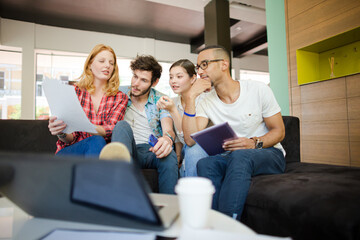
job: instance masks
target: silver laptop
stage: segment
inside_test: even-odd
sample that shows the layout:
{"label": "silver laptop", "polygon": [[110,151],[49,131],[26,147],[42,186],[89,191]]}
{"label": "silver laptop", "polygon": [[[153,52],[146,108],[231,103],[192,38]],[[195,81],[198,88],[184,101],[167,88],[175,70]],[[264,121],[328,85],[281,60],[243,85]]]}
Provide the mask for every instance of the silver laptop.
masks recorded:
{"label": "silver laptop", "polygon": [[179,213],[178,202],[176,196],[167,196],[166,200],[156,195],[149,196],[150,192],[146,182],[139,169],[132,164],[121,161],[105,161],[94,159],[59,157],[44,155],[36,155],[0,154],[0,169],[13,169],[13,176],[0,183],[0,193],[5,196],[30,215],[35,217],[87,223],[157,231],[167,228],[175,221]]}

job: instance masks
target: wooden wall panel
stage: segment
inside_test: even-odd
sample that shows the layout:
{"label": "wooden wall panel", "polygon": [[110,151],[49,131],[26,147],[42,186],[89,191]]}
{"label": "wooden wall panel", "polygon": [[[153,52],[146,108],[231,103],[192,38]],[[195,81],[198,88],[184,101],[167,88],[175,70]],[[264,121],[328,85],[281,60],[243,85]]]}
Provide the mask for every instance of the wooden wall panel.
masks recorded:
{"label": "wooden wall panel", "polygon": [[297,0],[297,4],[290,4],[288,7],[288,17],[289,19],[292,18],[297,15],[310,9],[314,7],[320,3],[324,2],[326,0],[311,0],[313,1],[305,0]]}
{"label": "wooden wall panel", "polygon": [[360,166],[360,74],[337,79],[298,86],[297,79],[296,50],[306,46],[360,26],[360,0],[355,0],[285,0],[287,23],[286,21],[288,54],[289,84],[291,91],[291,98],[290,102],[293,115],[300,117],[301,123],[301,160],[305,162],[330,163],[330,164]]}
{"label": "wooden wall panel", "polygon": [[341,99],[339,100],[323,101],[319,102],[303,103],[301,104],[302,108],[302,120],[305,121],[330,121],[343,120],[347,120],[347,114],[346,99]]}
{"label": "wooden wall panel", "polygon": [[289,63],[291,71],[290,74],[290,83],[292,87],[298,86],[297,77],[297,67],[296,56],[295,52],[297,51],[293,51],[289,56],[290,56]]}
{"label": "wooden wall panel", "polygon": [[351,142],[350,145],[351,160],[350,164],[351,166],[360,167],[360,141],[356,142]]}
{"label": "wooden wall panel", "polygon": [[360,96],[360,74],[355,74],[357,75],[348,76],[346,77],[347,89],[347,97],[355,97]]}
{"label": "wooden wall panel", "polygon": [[345,142],[349,140],[348,127],[348,123],[345,119],[341,121],[335,121],[305,122],[305,120],[302,124],[302,139],[305,141],[340,141]]}
{"label": "wooden wall panel", "polygon": [[356,120],[349,120],[349,139],[351,142],[355,141],[359,141],[360,143],[360,120],[358,119]]}
{"label": "wooden wall panel", "polygon": [[[335,17],[333,16],[341,15],[346,13],[350,10],[359,6],[358,1],[360,0],[327,0],[315,5],[297,16],[291,19],[289,23],[290,31],[295,31],[300,32],[310,28],[318,26],[325,22]],[[301,19],[301,21],[298,20]]]}
{"label": "wooden wall panel", "polygon": [[[340,12],[336,11],[333,13],[329,12],[328,14],[319,24],[310,26],[301,30],[295,27],[295,23],[297,24],[302,22],[309,16],[305,16],[301,14],[295,18],[289,20],[289,32],[290,36],[289,39],[291,47],[297,49],[311,44],[333,36],[359,26],[360,24],[360,19],[359,15],[360,9],[360,1],[357,1],[356,3],[358,7],[352,5],[353,7],[344,12]],[[315,18],[317,16],[313,13]],[[327,3],[328,1],[324,2]]]}
{"label": "wooden wall panel", "polygon": [[350,165],[349,143],[346,141],[306,141],[302,141],[303,149],[303,162],[311,162],[331,164],[344,165]]}
{"label": "wooden wall panel", "polygon": [[291,88],[292,100],[292,104],[300,104],[301,102],[301,88],[299,87],[293,87]]}
{"label": "wooden wall panel", "polygon": [[360,105],[359,107],[360,101],[360,74],[355,74],[357,75],[347,76],[346,79],[347,88],[348,106],[349,129],[350,151],[350,162],[351,166],[356,166],[360,167]]}
{"label": "wooden wall panel", "polygon": [[351,97],[353,98],[348,98],[348,114],[349,120],[355,120],[360,119],[360,97]]}
{"label": "wooden wall panel", "polygon": [[299,104],[293,104],[292,106],[292,110],[291,114],[294,116],[298,117],[300,120],[301,123],[302,121],[302,116],[301,105]]}
{"label": "wooden wall panel", "polygon": [[301,101],[302,103],[306,103],[320,101],[325,101],[339,99],[345,99],[346,97],[346,87],[345,78],[340,78],[336,79],[319,82],[315,84],[310,84],[301,86]]}

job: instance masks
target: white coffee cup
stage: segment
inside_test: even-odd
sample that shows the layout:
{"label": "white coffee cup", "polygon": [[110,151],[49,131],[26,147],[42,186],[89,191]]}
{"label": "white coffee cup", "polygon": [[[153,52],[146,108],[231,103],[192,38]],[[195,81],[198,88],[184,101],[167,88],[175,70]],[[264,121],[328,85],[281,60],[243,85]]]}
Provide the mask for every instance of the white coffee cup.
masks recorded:
{"label": "white coffee cup", "polygon": [[211,208],[212,196],[216,190],[209,179],[201,177],[187,177],[179,179],[174,191],[177,193],[179,201],[180,208],[180,212],[183,224],[193,228],[203,228],[207,226],[208,216]]}

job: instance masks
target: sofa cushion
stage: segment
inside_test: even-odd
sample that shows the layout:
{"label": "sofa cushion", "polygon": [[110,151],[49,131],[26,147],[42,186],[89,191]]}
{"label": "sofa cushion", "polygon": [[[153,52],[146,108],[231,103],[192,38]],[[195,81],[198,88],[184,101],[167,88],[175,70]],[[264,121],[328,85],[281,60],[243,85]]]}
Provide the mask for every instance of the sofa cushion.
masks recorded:
{"label": "sofa cushion", "polygon": [[50,134],[48,127],[48,120],[0,120],[0,127],[2,136],[0,140],[0,151],[11,152],[21,152],[44,153],[55,153],[56,149],[56,145],[57,137]]}
{"label": "sofa cushion", "polygon": [[290,236],[294,239],[328,239],[360,239],[360,168],[335,166],[331,165],[303,163],[289,163],[284,174],[261,176],[254,177],[249,192],[242,218],[244,223],[259,233],[281,236]]}

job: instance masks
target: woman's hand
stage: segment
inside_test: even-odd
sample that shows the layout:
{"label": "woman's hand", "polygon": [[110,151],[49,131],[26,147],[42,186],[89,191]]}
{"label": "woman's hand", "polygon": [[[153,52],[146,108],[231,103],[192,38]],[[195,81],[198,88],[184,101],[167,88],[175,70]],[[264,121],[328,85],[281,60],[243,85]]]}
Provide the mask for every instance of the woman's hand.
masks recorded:
{"label": "woman's hand", "polygon": [[52,135],[57,135],[62,134],[65,129],[67,125],[61,120],[57,120],[57,118],[56,116],[52,116],[49,118],[49,122],[48,126],[49,130],[50,131]]}
{"label": "woman's hand", "polygon": [[99,125],[95,125],[96,127],[96,129],[97,133],[88,133],[91,135],[98,135],[104,137],[106,136],[106,131],[103,126]]}
{"label": "woman's hand", "polygon": [[158,100],[157,104],[157,108],[159,109],[163,109],[166,110],[170,112],[174,111],[176,108],[176,107],[172,99],[167,96],[163,96]]}

